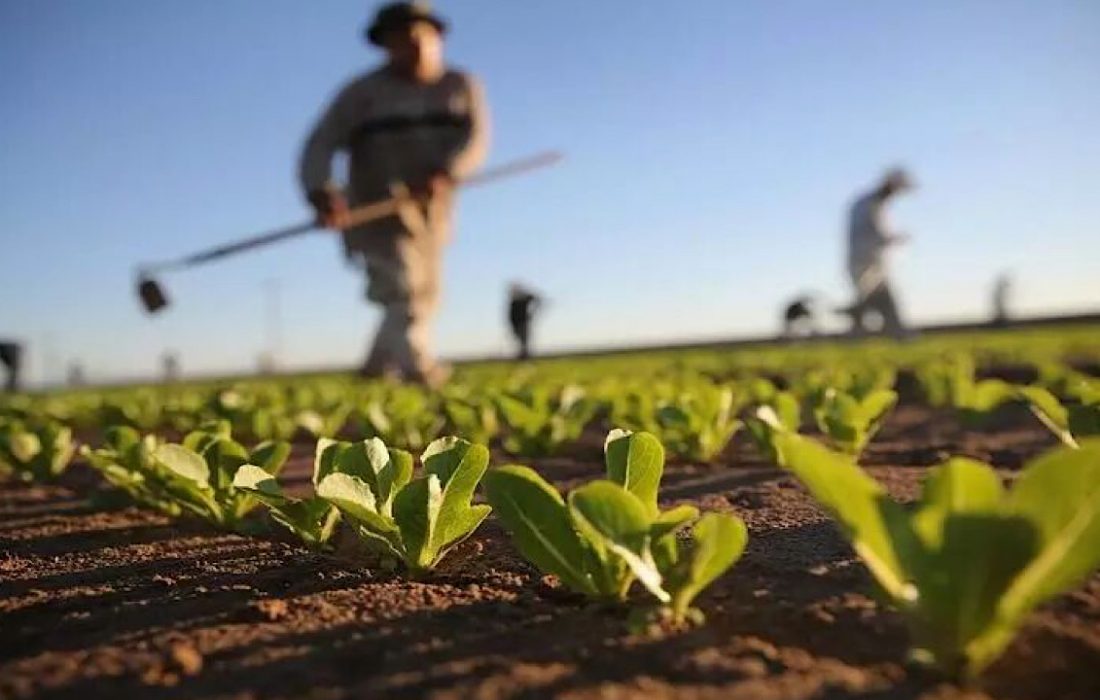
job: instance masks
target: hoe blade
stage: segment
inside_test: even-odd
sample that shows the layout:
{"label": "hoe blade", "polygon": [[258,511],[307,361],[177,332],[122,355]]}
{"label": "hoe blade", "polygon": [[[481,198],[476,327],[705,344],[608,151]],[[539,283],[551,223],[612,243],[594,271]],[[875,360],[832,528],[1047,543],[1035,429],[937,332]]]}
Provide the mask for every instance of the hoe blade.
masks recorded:
{"label": "hoe blade", "polygon": [[138,281],[138,295],[145,310],[151,314],[155,314],[167,306],[169,302],[166,295],[161,287],[154,279],[147,277],[140,277]]}

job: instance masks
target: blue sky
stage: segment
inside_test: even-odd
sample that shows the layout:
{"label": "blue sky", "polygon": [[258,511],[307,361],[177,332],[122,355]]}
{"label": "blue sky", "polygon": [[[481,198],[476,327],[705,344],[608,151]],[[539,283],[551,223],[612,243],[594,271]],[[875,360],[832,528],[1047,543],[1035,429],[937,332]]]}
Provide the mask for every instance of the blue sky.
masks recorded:
{"label": "blue sky", "polygon": [[[563,149],[569,158],[557,168],[467,194],[460,207],[458,235],[447,257],[447,298],[438,326],[438,346],[445,356],[505,351],[502,298],[508,279],[525,279],[552,299],[537,337],[548,348],[760,333],[773,330],[783,300],[805,289],[839,302],[849,294],[843,272],[842,223],[846,203],[890,164],[905,163],[923,186],[893,209],[895,225],[915,238],[893,263],[905,315],[915,322],[984,315],[994,275],[1008,269],[1016,275],[1016,309],[1023,314],[1088,308],[1100,301],[1100,131],[1100,5],[1092,0],[883,2],[844,0],[646,2],[562,0],[550,3],[453,0],[436,5],[453,22],[449,59],[482,75],[494,115],[494,162],[547,148]],[[177,3],[130,0],[0,0],[0,331],[30,342],[33,379],[58,379],[69,361],[79,359],[92,379],[155,374],[163,351],[177,350],[186,372],[250,369],[268,340],[265,290],[278,286],[282,319],[280,359],[289,366],[357,363],[379,315],[362,301],[362,280],[342,262],[336,241],[319,236],[163,279],[176,303],[163,316],[147,319],[133,300],[131,273],[138,261],[168,257],[303,218],[306,213],[294,179],[296,155],[306,130],[336,86],[378,60],[358,37],[371,5],[357,0],[235,0]]]}

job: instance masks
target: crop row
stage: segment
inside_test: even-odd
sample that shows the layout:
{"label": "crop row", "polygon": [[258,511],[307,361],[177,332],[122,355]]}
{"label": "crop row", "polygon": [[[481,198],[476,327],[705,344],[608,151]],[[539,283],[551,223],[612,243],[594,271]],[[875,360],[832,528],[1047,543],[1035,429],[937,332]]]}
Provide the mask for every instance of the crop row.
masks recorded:
{"label": "crop row", "polygon": [[[230,424],[218,420],[173,442],[123,426],[107,429],[104,446],[80,451],[104,479],[135,502],[173,516],[193,515],[225,529],[246,533],[256,521],[245,518],[262,503],[272,518],[313,549],[327,549],[340,522],[356,533],[387,568],[399,565],[413,577],[426,576],[494,511],[521,556],[569,589],[595,600],[626,605],[636,582],[652,601],[634,620],[702,621],[702,614],[691,606],[696,596],[742,556],[748,536],[744,523],[729,513],[702,513],[689,504],[661,510],[658,496],[665,458],[660,441],[649,433],[613,430],[605,443],[606,477],[573,489],[566,498],[531,468],[512,464],[489,469],[489,449],[457,437],[435,439],[420,455],[418,471],[413,456],[376,438],[355,443],[322,438],[316,445],[310,497],[286,495],[276,479],[290,452],[289,443],[268,440],[250,450],[232,438]],[[958,458],[930,470],[919,502],[906,508],[890,499],[883,488],[857,466],[855,455],[833,450],[789,428],[779,416],[784,402],[761,406],[748,421],[751,432],[777,465],[792,472],[835,520],[876,581],[880,596],[908,620],[916,657],[958,677],[979,673],[1003,651],[1030,611],[1044,600],[1077,586],[1100,562],[1100,439],[1087,439],[1047,454],[1028,464],[1009,493],[990,466]],[[487,504],[472,502],[480,484]],[[4,460],[15,467],[10,450]]]}

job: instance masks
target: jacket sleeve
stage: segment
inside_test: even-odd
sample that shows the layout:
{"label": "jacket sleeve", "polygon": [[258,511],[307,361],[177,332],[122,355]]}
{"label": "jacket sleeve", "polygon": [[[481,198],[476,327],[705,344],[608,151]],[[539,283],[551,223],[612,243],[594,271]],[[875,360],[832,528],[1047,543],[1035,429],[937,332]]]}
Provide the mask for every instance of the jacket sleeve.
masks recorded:
{"label": "jacket sleeve", "polygon": [[483,90],[479,81],[467,74],[464,78],[469,101],[470,125],[465,139],[451,159],[448,169],[449,174],[456,180],[462,180],[473,174],[483,164],[488,151],[490,127],[488,109]]}
{"label": "jacket sleeve", "polygon": [[324,189],[338,189],[339,185],[332,180],[332,161],[337,152],[346,148],[356,122],[353,107],[352,94],[356,84],[354,83],[342,89],[327,108],[308,136],[302,150],[299,163],[299,179],[305,194]]}

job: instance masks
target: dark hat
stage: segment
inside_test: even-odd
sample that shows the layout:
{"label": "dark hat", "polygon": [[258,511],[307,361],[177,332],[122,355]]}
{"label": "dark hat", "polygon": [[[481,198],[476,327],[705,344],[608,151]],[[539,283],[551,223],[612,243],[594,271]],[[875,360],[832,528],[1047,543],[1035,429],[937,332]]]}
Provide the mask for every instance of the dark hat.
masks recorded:
{"label": "dark hat", "polygon": [[441,34],[446,32],[447,24],[443,19],[433,13],[429,3],[420,1],[410,2],[392,2],[382,6],[377,13],[365,32],[366,37],[371,44],[381,47],[384,34],[391,29],[403,27],[418,21],[423,21],[432,24]]}

